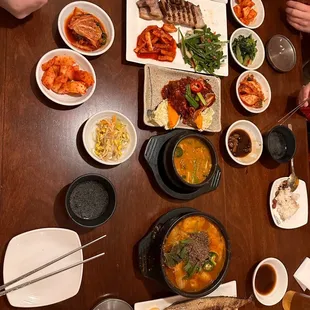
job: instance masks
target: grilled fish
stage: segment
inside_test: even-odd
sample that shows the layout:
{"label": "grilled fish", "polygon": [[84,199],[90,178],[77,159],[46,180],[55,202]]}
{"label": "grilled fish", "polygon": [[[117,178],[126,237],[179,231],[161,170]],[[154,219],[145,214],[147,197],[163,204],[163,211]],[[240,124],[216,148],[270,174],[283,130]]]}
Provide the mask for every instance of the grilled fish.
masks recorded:
{"label": "grilled fish", "polygon": [[178,304],[174,304],[164,309],[167,310],[231,310],[240,308],[252,302],[252,295],[249,299],[244,299],[233,297],[209,297],[197,299],[179,303]]}

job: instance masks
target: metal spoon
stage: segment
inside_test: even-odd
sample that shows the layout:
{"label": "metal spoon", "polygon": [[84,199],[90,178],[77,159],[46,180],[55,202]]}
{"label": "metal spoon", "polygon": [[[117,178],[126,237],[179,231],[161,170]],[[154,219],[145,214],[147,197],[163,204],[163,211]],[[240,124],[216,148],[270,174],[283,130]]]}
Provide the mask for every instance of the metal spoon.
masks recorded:
{"label": "metal spoon", "polygon": [[[291,173],[287,181],[288,181],[288,184],[292,192],[294,192],[297,188],[299,184],[299,179],[295,173],[294,165],[294,161],[292,157],[291,162]],[[288,128],[292,131],[292,125],[290,124],[288,124]]]}

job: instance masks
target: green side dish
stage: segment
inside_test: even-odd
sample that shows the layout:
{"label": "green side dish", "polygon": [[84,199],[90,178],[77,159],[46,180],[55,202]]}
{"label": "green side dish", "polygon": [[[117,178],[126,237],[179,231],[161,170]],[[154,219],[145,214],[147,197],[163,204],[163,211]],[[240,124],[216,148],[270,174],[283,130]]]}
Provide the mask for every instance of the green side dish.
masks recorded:
{"label": "green side dish", "polygon": [[202,29],[197,29],[189,31],[184,35],[179,28],[179,42],[178,46],[181,50],[185,63],[190,65],[197,72],[204,71],[209,74],[214,74],[214,71],[220,68],[221,65],[227,56],[223,52],[223,44],[229,43],[226,41],[220,41],[220,34],[215,34],[217,33],[211,31],[211,29],[206,26]]}
{"label": "green side dish", "polygon": [[241,35],[233,41],[232,48],[235,55],[240,64],[247,66],[253,61],[256,55],[257,51],[257,41],[256,41],[252,38],[252,34],[247,37]]}

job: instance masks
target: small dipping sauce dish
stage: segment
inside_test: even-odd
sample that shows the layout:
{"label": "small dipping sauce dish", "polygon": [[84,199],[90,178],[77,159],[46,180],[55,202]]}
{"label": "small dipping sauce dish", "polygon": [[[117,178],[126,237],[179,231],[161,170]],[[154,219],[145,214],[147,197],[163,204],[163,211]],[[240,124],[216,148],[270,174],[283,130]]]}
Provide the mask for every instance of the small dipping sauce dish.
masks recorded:
{"label": "small dipping sauce dish", "polygon": [[281,261],[275,258],[268,258],[260,262],[256,268],[253,275],[252,284],[254,293],[257,300],[262,304],[267,306],[271,306],[276,304],[281,301],[286,292],[288,285],[288,277],[287,272],[285,267]]}

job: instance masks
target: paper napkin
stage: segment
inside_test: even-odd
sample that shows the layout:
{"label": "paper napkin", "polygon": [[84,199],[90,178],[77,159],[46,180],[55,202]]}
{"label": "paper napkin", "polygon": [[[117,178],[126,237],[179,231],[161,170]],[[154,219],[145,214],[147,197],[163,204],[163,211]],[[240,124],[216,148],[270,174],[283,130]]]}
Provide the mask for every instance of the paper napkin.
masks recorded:
{"label": "paper napkin", "polygon": [[295,273],[294,276],[295,279],[304,291],[307,289],[310,289],[310,260],[307,256]]}

